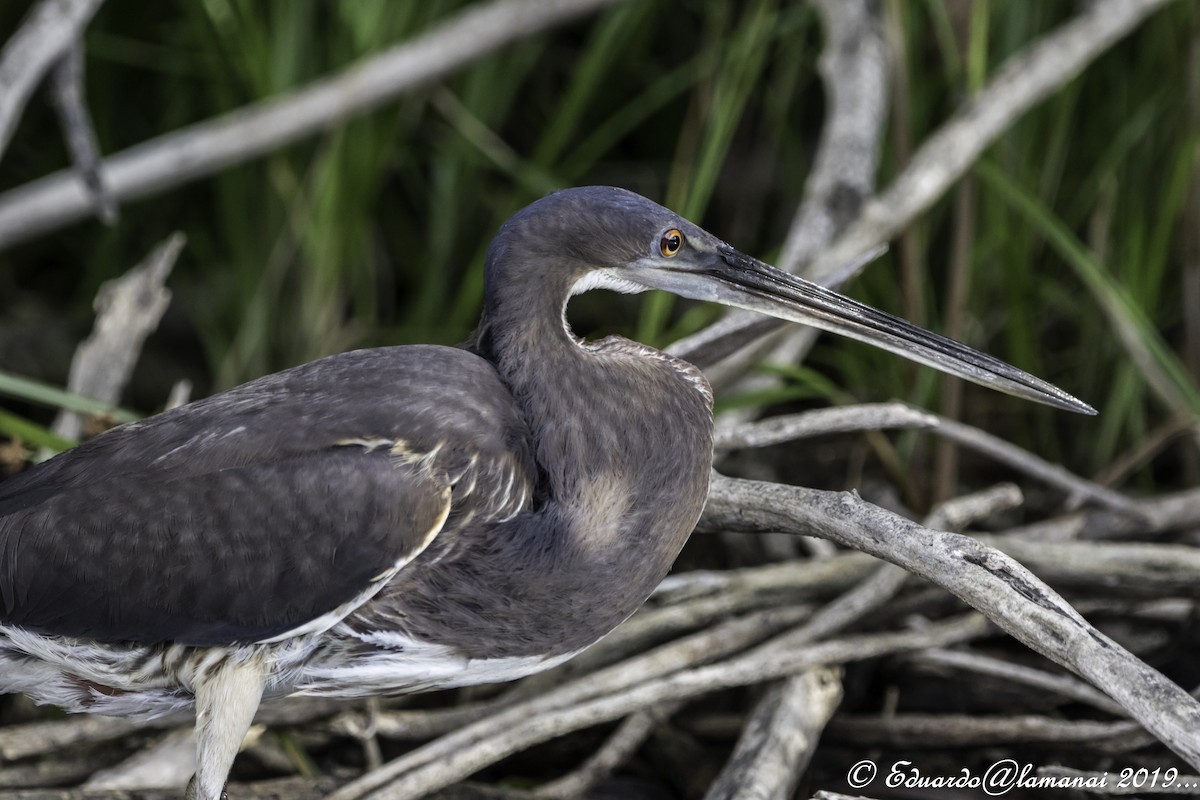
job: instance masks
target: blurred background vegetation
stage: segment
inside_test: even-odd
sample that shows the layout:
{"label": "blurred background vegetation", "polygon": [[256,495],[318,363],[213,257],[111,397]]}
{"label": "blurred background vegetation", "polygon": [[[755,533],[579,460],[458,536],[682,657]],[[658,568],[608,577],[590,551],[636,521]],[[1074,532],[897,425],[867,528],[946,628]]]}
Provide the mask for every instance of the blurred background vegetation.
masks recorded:
{"label": "blurred background vegetation", "polygon": [[[174,304],[144,353],[125,404],[144,414],[160,409],[174,380],[191,378],[199,396],[290,365],[355,346],[464,340],[481,307],[483,253],[494,230],[511,212],[554,188],[591,183],[624,185],[669,205],[745,251],[771,261],[799,203],[823,118],[823,92],[815,69],[823,35],[813,7],[789,0],[630,2],[503,50],[377,111],[270,156],[124,207],[117,227],[84,223],[0,253],[0,371],[62,385],[74,346],[91,328],[93,299],[101,283],[126,271],[174,229],[189,241],[172,278]],[[846,292],[939,331],[957,314],[965,341],[1053,381],[1102,410],[1099,418],[1081,419],[968,386],[961,416],[1084,474],[1145,492],[1198,483],[1195,415],[1200,412],[1200,5],[1187,0],[1161,10],[1008,132],[973,171],[968,230],[950,192]],[[109,153],[304,84],[418,33],[465,5],[461,0],[321,2],[317,0],[107,0],[87,31],[88,100],[102,149]],[[1079,10],[1078,3],[886,0],[882,5],[897,58],[879,185],[885,186],[919,144],[1011,55]],[[784,369],[788,385],[772,399],[803,403],[900,398],[937,410],[940,376],[852,342],[824,336],[803,370]],[[661,346],[717,318],[716,308],[595,293],[572,303],[571,322],[582,335],[618,332]],[[68,165],[53,113],[41,94],[31,102],[0,167],[0,192]],[[53,410],[2,397],[0,407],[42,426]],[[928,455],[913,436],[899,443],[915,474],[924,471]],[[971,245],[952,293],[951,243],[958,234]],[[16,29],[26,4],[0,5],[0,37]],[[1173,402],[1150,390],[1148,374],[1169,382]]]}

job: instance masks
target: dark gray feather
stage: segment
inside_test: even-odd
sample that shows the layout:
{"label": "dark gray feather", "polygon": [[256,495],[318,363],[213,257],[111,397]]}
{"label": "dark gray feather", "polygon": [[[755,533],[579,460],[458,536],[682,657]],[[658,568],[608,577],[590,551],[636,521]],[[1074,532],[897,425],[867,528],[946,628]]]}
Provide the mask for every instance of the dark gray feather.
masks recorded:
{"label": "dark gray feather", "polygon": [[[353,599],[382,571],[417,552],[443,513],[450,485],[467,470],[467,444],[477,461],[488,454],[509,459],[524,431],[494,370],[478,357],[452,348],[410,347],[358,351],[335,356],[267,377],[145,421],[116,429],[0,485],[0,621],[44,632],[107,641],[168,641],[198,645],[260,640],[288,631]],[[418,464],[369,442],[398,442],[403,453],[425,453],[440,447],[437,459]]]}

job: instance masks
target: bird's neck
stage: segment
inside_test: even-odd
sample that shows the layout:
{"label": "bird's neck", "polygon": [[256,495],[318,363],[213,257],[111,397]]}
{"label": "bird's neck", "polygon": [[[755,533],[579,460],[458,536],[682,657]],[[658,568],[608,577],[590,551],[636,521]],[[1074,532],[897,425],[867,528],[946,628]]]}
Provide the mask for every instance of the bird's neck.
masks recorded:
{"label": "bird's neck", "polygon": [[566,294],[564,290],[557,298],[526,295],[528,305],[507,318],[484,320],[478,351],[491,360],[510,389],[532,433],[537,461],[542,472],[549,513],[562,516],[557,527],[584,535],[592,548],[611,548],[615,558],[628,559],[628,548],[646,548],[647,571],[664,574],[696,522],[706,497],[712,452],[711,390],[698,369],[644,345],[613,336],[597,342],[581,342],[567,330],[563,314]]}

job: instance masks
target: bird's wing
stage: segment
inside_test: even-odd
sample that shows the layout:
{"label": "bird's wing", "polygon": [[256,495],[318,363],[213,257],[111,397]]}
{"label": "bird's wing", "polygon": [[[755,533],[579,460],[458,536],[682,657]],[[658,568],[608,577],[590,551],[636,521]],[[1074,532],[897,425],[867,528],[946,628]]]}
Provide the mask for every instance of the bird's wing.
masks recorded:
{"label": "bird's wing", "polygon": [[196,403],[115,430],[0,485],[0,622],[50,633],[109,641],[172,642],[199,645],[266,640],[294,630],[326,628],[364,601],[438,534],[450,510],[455,483],[462,479],[529,483],[532,473],[527,440],[509,395],[485,361],[451,348],[407,347],[351,352],[273,375]]}

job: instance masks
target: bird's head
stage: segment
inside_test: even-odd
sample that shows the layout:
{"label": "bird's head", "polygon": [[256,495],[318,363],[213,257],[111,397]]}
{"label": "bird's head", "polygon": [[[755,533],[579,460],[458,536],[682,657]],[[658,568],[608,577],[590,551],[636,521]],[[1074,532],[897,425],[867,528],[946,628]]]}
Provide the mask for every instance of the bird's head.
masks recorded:
{"label": "bird's head", "polygon": [[535,285],[564,302],[568,297],[597,287],[632,293],[656,288],[687,298],[746,309],[853,337],[920,363],[1001,391],[1074,412],[1095,413],[1094,409],[1051,384],[985,354],[768,265],[741,252],[659,204],[622,188],[593,186],[564,190],[544,197],[516,213],[499,231],[489,251],[486,275],[488,303],[492,303],[505,294],[506,286],[518,286],[527,296]]}

